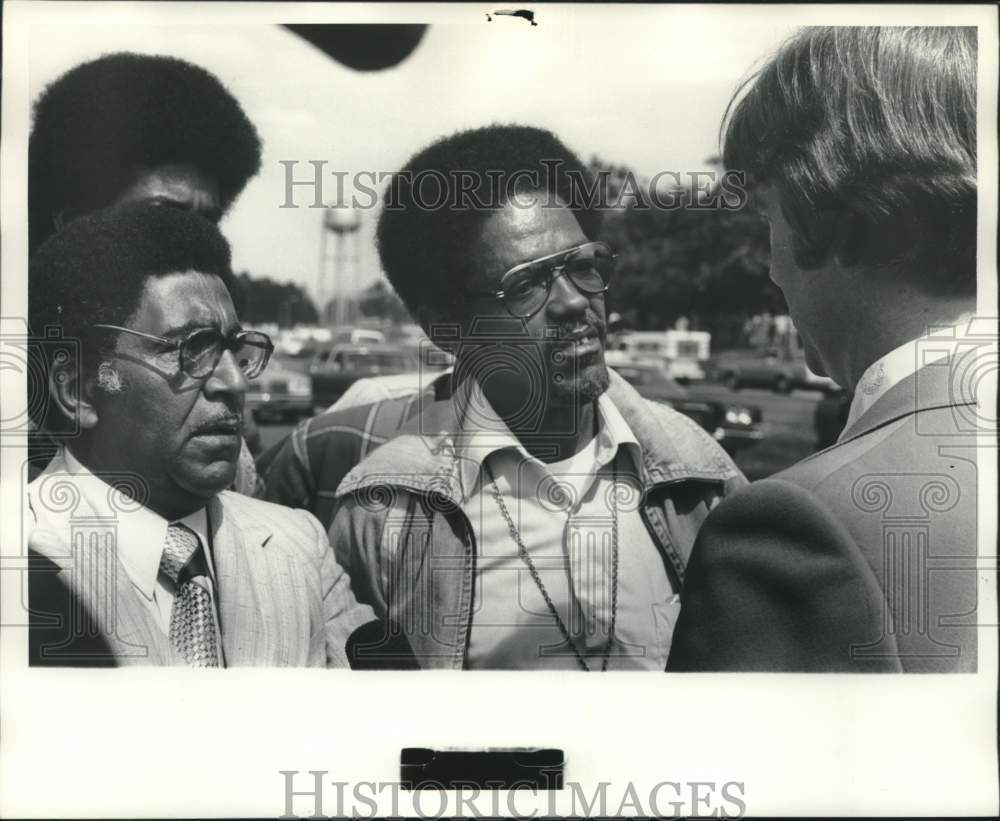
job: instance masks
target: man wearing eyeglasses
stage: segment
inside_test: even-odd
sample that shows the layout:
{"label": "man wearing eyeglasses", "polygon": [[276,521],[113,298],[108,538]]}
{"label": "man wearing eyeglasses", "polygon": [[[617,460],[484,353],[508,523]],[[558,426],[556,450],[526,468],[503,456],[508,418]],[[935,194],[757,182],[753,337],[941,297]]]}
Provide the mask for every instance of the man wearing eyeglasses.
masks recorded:
{"label": "man wearing eyeglasses", "polygon": [[80,430],[29,487],[31,568],[29,583],[31,663],[45,665],[346,666],[345,642],[354,628],[372,619],[371,609],[358,604],[320,526],[312,516],[225,491],[233,479],[241,446],[242,412],[247,383],[265,368],[273,347],[267,335],[242,329],[235,312],[228,245],[213,224],[190,212],[130,204],[79,218],[45,243],[32,259],[31,314],[72,344],[54,347],[51,335],[35,342],[37,361],[44,363],[51,406]]}
{"label": "man wearing eyeglasses", "polygon": [[[457,356],[447,390],[421,395],[411,403],[412,415],[397,433],[347,474],[336,490],[331,542],[353,579],[355,592],[406,639],[421,667],[463,669],[664,670],[687,552],[711,506],[745,481],[721,448],[695,424],[673,410],[644,400],[605,366],[606,298],[613,291],[614,251],[597,240],[598,212],[592,204],[580,205],[570,179],[588,177],[579,159],[548,131],[520,126],[490,126],[441,139],[418,154],[391,181],[377,232],[381,262],[392,285],[432,340]],[[310,465],[339,467],[345,433],[332,412],[308,440]],[[437,207],[427,200],[431,175],[444,190]],[[371,418],[377,407],[353,411]]]}
{"label": "man wearing eyeglasses", "polygon": [[[77,217],[114,204],[139,201],[193,211],[218,223],[259,169],[261,148],[258,132],[235,97],[218,78],[198,65],[172,57],[121,52],[102,56],[73,67],[48,85],[35,102],[28,151],[29,251],[33,254],[43,241]],[[253,493],[257,478],[250,449],[244,446],[234,486],[243,493]],[[55,450],[45,434],[32,437],[31,456],[33,472],[45,466]],[[47,433],[59,435],[50,417]]]}

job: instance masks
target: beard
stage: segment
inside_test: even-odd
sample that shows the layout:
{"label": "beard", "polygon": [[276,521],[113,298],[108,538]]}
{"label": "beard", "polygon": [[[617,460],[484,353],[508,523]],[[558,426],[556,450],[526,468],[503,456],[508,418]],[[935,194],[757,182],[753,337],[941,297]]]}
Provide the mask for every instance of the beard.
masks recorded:
{"label": "beard", "polygon": [[[591,403],[608,389],[610,380],[604,357],[607,329],[604,320],[589,310],[584,319],[585,324],[594,330],[599,341],[599,349],[577,360],[567,359],[560,362],[558,351],[548,357],[548,363],[559,363],[550,375],[550,400],[559,405]],[[576,327],[568,327],[560,330],[559,336],[564,336],[573,332]]]}
{"label": "beard", "polygon": [[587,363],[580,363],[570,374],[562,373],[554,374],[550,383],[550,401],[554,404],[563,405],[586,404],[594,401],[608,389],[610,381],[608,370],[603,360],[603,351]]}

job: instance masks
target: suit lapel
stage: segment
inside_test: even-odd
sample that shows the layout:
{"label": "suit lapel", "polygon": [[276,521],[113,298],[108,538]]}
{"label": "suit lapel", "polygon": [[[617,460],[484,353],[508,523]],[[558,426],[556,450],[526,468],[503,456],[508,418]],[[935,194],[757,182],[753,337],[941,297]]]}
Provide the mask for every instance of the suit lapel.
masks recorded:
{"label": "suit lapel", "polygon": [[923,367],[895,385],[852,425],[842,435],[838,445],[866,434],[888,423],[920,411],[975,404],[976,397],[968,393],[964,385],[952,385],[951,368],[934,364]]}
{"label": "suit lapel", "polygon": [[106,572],[112,574],[116,593],[114,599],[117,608],[114,614],[114,634],[111,639],[116,655],[125,663],[165,665],[181,663],[175,658],[168,639],[154,620],[149,608],[140,598],[121,563],[115,560],[107,562]]}
{"label": "suit lapel", "polygon": [[280,578],[269,570],[266,545],[272,534],[271,528],[258,519],[242,517],[237,525],[235,513],[219,495],[207,506],[218,594],[222,640],[227,666],[255,665],[282,666],[294,650],[280,624],[281,614],[275,607],[275,601],[287,601],[283,591],[275,588],[280,587]]}
{"label": "suit lapel", "polygon": [[132,584],[124,567],[118,558],[117,530],[105,511],[97,511],[84,494],[74,491],[75,504],[68,512],[63,506],[47,504],[46,498],[60,498],[72,484],[72,477],[65,473],[65,464],[58,456],[29,487],[29,503],[36,520],[31,541],[32,546],[64,568],[63,573],[67,586],[77,600],[63,617],[70,619],[70,633],[97,631],[108,643],[118,664],[170,664],[172,656],[168,641]]}
{"label": "suit lapel", "polygon": [[[116,532],[106,513],[95,509],[81,493],[72,495],[72,510],[67,510],[64,499],[72,477],[65,474],[65,464],[56,459],[28,488],[29,504],[36,520],[31,533],[31,546],[64,569],[62,575],[75,600],[68,615],[72,628],[96,630],[107,640],[118,664],[182,664],[145,602],[133,586],[115,548]],[[219,610],[222,645],[227,665],[301,666],[309,658],[311,626],[304,570],[283,551],[266,549],[274,533],[270,520],[247,505],[226,503],[224,493],[210,501],[207,512]]]}

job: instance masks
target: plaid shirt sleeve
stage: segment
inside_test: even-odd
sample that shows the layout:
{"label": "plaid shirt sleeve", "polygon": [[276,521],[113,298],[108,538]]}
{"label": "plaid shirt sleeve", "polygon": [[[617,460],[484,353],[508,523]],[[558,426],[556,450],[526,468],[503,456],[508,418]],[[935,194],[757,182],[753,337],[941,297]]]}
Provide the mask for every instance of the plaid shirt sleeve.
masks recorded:
{"label": "plaid shirt sleeve", "polygon": [[257,463],[258,479],[256,497],[291,507],[312,510],[315,496],[315,486],[309,471],[305,444],[309,425],[312,419],[301,423],[283,440],[261,455]]}
{"label": "plaid shirt sleeve", "polygon": [[349,407],[341,411],[329,411],[299,424],[288,437],[261,456],[258,462],[258,498],[295,508],[305,508],[315,515],[327,529],[331,525],[336,490],[344,476],[373,450],[391,438],[419,406],[418,394],[404,397],[379,401],[369,405]]}

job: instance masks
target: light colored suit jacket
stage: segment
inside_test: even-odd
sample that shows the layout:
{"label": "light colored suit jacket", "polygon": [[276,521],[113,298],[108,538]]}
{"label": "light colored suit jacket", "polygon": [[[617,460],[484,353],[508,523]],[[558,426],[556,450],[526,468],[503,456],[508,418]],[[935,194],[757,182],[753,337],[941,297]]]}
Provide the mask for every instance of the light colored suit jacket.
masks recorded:
{"label": "light colored suit jacket", "polygon": [[957,370],[944,363],[926,366],[892,388],[844,433],[837,444],[724,500],[708,517],[696,541],[688,567],[667,670],[965,672],[977,669],[977,439],[992,433]]}
{"label": "light colored suit jacket", "polygon": [[[213,498],[207,507],[223,648],[226,666],[348,666],[344,643],[355,628],[375,618],[370,608],[355,601],[347,575],[337,563],[323,528],[313,515],[226,491]],[[131,582],[117,555],[114,522],[106,510],[97,511],[75,487],[59,456],[27,488],[33,522],[29,537],[34,584],[29,587],[32,630],[32,663],[77,666],[103,663],[87,655],[104,653],[103,664],[114,666],[130,664],[162,665],[183,664]]]}

